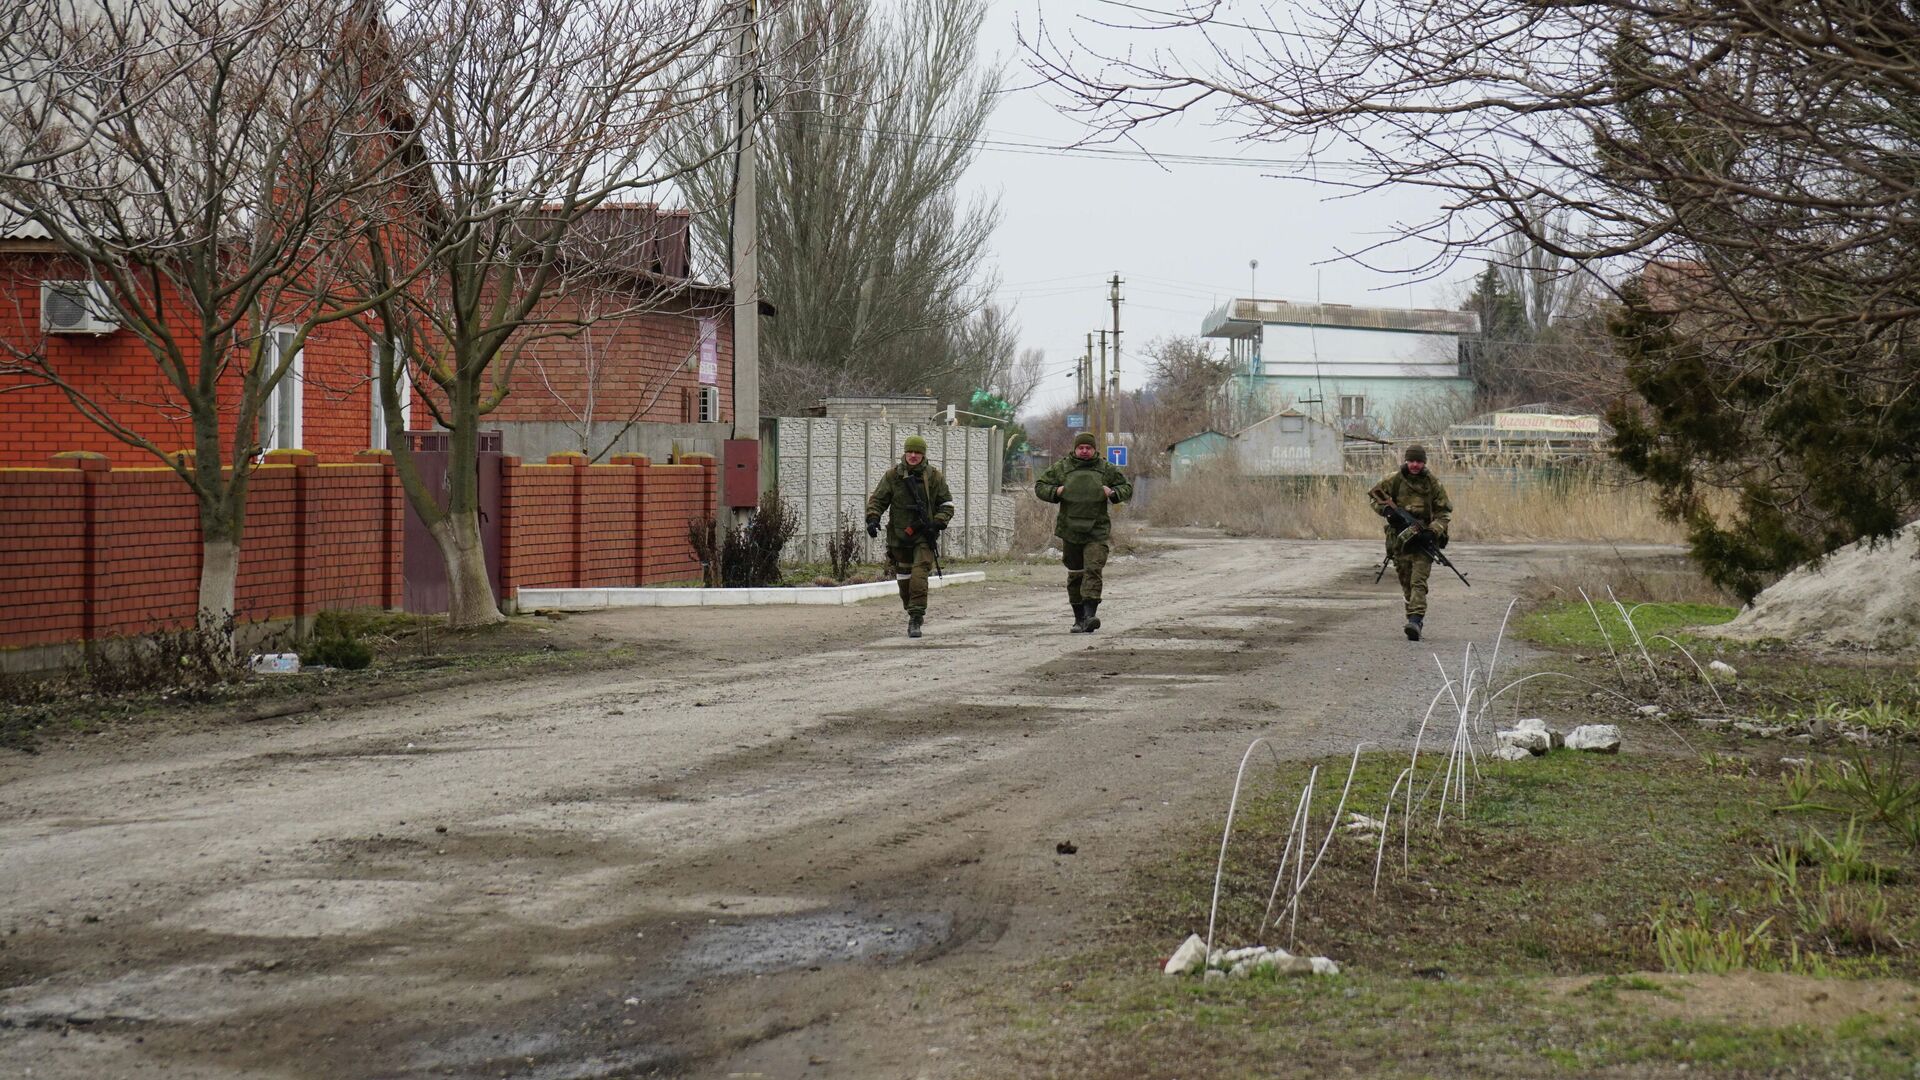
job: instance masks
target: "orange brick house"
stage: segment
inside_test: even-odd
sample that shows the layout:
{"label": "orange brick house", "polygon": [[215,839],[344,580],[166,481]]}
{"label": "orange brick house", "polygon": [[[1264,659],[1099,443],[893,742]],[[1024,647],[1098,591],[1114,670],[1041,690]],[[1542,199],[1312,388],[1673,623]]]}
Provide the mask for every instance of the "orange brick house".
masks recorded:
{"label": "orange brick house", "polygon": [[[647,452],[664,461],[670,447],[713,452],[730,432],[732,415],[732,334],[729,292],[690,280],[687,215],[624,205],[607,209],[587,224],[644,221],[642,230],[623,229],[619,248],[588,236],[568,256],[576,267],[567,280],[592,287],[554,298],[538,317],[565,320],[611,312],[623,313],[570,338],[552,337],[534,342],[513,374],[509,396],[485,422],[506,432],[505,451],[535,460],[580,446],[576,440],[590,427],[602,460],[616,451]],[[191,447],[191,425],[183,405],[140,338],[113,325],[110,311],[79,311],[87,287],[84,271],[32,225],[0,226],[0,467],[41,465],[54,453],[91,450],[119,466],[153,465],[152,455],[115,437],[81,412],[58,387],[6,367],[9,352],[43,350],[53,368],[118,422],[167,450]],[[344,321],[314,329],[291,372],[263,409],[260,431],[263,449],[309,449],[325,460],[344,460],[360,450],[384,446],[385,436],[374,385],[376,342]],[[223,394],[223,434],[230,434],[238,396]],[[406,427],[432,427],[428,411],[415,400]],[[188,305],[162,293],[162,306],[185,311]]]}

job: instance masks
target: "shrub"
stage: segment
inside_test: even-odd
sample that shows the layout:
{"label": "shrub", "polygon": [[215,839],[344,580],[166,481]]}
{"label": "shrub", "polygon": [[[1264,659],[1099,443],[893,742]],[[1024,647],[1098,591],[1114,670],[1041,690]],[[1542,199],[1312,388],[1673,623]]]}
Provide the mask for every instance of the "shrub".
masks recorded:
{"label": "shrub", "polygon": [[[720,531],[711,518],[689,524],[689,541],[703,568],[703,580],[708,587],[752,587],[778,584],[782,579],[779,563],[781,551],[799,530],[799,518],[774,488],[763,493],[757,508],[742,525]],[[720,537],[716,548],[716,532]]]}
{"label": "shrub", "polygon": [[313,634],[306,647],[299,651],[303,666],[322,666],[351,670],[363,670],[371,664],[373,656],[371,648],[360,640],[356,623],[341,612],[323,612],[316,618]]}

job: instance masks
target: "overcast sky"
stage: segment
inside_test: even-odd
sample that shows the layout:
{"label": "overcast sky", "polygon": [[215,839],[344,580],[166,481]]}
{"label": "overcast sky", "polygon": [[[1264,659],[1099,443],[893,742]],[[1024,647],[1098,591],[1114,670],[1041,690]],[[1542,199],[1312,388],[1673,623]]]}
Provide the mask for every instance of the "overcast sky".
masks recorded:
{"label": "overcast sky", "polygon": [[[1220,302],[1255,291],[1264,298],[1386,306],[1451,307],[1470,268],[1459,268],[1442,280],[1426,282],[1371,270],[1339,257],[1386,239],[1395,223],[1426,221],[1437,200],[1421,191],[1357,195],[1277,166],[1154,163],[1117,157],[1083,157],[1011,146],[982,150],[967,178],[981,191],[999,194],[1002,218],[992,246],[1001,283],[997,299],[1014,307],[1025,346],[1045,349],[1051,373],[1038,398],[1046,407],[1059,406],[1072,398],[1071,372],[1089,331],[1111,324],[1106,281],[1116,270],[1124,280],[1122,389],[1141,385],[1138,350],[1158,336],[1198,334],[1203,316]],[[1071,24],[1091,38],[1106,33],[1085,23],[1084,16],[1114,9],[1098,0],[991,0],[981,51],[1002,58],[1010,87],[1033,83],[1016,37],[1016,19],[1031,33],[1039,11],[1057,36]],[[1012,144],[1069,145],[1081,137],[1082,127],[1055,107],[1057,94],[1043,87],[1004,93],[986,138]],[[1144,131],[1140,142],[1151,152],[1302,161],[1301,146],[1241,143],[1231,132],[1194,118]],[[1411,266],[1427,253],[1400,250],[1387,257],[1398,267]],[[1248,262],[1260,263],[1250,284]],[[1328,153],[1324,173],[1336,174]]]}

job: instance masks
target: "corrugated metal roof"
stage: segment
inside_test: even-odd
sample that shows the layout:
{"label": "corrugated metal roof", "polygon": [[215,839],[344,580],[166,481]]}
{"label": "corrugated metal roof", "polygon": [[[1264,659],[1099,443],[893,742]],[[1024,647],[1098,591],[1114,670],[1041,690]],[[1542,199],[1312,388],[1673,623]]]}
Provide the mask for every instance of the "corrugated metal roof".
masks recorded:
{"label": "corrugated metal roof", "polygon": [[1426,309],[1368,307],[1328,303],[1296,303],[1287,301],[1235,298],[1209,314],[1203,322],[1203,337],[1252,337],[1261,325],[1287,325],[1418,333],[1471,334],[1480,331],[1479,316],[1473,312]]}

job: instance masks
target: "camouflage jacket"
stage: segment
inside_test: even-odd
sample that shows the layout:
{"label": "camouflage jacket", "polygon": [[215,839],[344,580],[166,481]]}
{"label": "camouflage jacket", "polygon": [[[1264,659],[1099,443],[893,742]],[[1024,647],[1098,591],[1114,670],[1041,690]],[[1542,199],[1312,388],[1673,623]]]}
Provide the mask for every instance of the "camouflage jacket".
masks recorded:
{"label": "camouflage jacket", "polygon": [[[1444,487],[1429,469],[1414,477],[1404,467],[1380,481],[1367,494],[1376,511],[1382,511],[1389,500],[1442,535],[1448,530],[1452,505]],[[1389,522],[1384,529],[1390,538],[1396,531]]]}
{"label": "camouflage jacket", "polygon": [[[1085,460],[1070,456],[1054,463],[1035,482],[1035,495],[1043,501],[1061,504],[1056,519],[1055,535],[1067,543],[1105,542],[1110,536],[1109,503],[1125,502],[1133,493],[1132,485],[1118,468],[1097,458]],[[1109,499],[1102,488],[1111,488],[1114,494]]]}
{"label": "camouflage jacket", "polygon": [[956,511],[948,484],[940,470],[924,460],[919,466],[909,466],[903,459],[885,472],[865,505],[867,520],[877,522],[884,512],[887,516],[886,544],[890,550],[910,549],[925,541],[923,514],[939,522],[942,527],[950,523]]}

